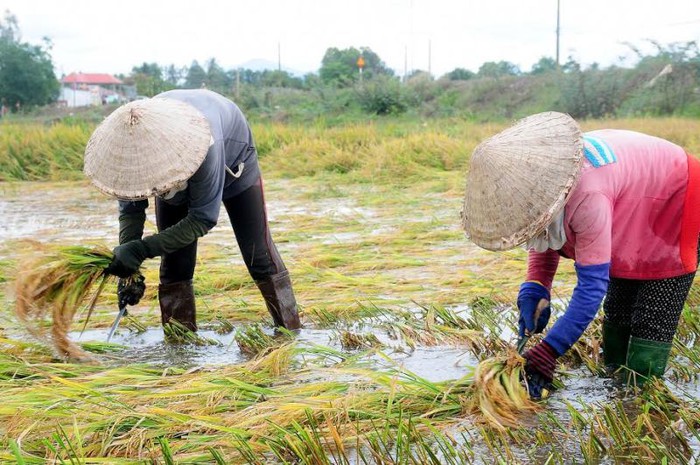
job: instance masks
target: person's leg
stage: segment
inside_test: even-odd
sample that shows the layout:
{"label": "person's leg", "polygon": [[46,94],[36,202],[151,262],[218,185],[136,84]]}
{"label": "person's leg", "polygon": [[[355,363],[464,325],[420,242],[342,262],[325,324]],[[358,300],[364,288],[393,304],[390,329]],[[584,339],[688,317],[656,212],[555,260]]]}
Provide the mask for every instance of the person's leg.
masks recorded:
{"label": "person's leg", "polygon": [[254,185],[232,198],[224,200],[224,204],[231,222],[237,241],[250,275],[255,281],[266,303],[267,308],[273,318],[275,325],[284,327],[288,329],[296,329],[300,327],[298,312],[289,274],[271,237],[266,212],[262,181],[260,177]]}
{"label": "person's leg", "polygon": [[648,377],[662,377],[666,368],[667,361],[683,307],[694,278],[695,272],[677,277],[659,280],[642,281],[631,324],[631,335],[626,364],[631,371],[630,377],[635,384],[642,384]]}
{"label": "person's leg", "polygon": [[636,301],[640,282],[626,279],[611,278],[603,305],[604,314],[602,330],[604,363],[608,372],[612,373],[626,363],[631,327],[633,308]]}
{"label": "person's leg", "polygon": [[[159,295],[162,324],[166,324],[172,319],[176,320],[191,331],[197,331],[196,318],[196,310],[192,280],[196,263],[197,241],[193,243],[174,252],[165,254],[161,257]],[[166,229],[186,217],[188,210],[186,205],[180,206],[169,205],[156,197],[156,220],[159,231]]]}

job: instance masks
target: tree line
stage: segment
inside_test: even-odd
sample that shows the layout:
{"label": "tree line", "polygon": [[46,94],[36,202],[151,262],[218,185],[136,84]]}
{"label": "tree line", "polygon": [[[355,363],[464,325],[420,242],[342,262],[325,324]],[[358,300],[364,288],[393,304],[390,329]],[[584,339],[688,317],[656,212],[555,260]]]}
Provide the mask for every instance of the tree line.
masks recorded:
{"label": "tree line", "polygon": [[[509,61],[485,62],[475,71],[458,67],[438,79],[425,71],[415,70],[409,76],[398,77],[369,47],[327,48],[318,72],[297,76],[283,70],[224,69],[214,57],[201,64],[195,60],[189,66],[163,65],[153,62],[134,66],[129,74],[116,75],[126,84],[135,86],[137,94],[151,96],[175,88],[206,88],[234,97],[245,110],[260,116],[281,119],[342,118],[365,114],[379,115],[413,113],[423,116],[455,116],[471,118],[510,118],[545,110],[565,111],[576,118],[636,115],[681,115],[700,116],[700,50],[695,42],[667,44],[653,43],[655,51],[649,55],[630,44],[638,59],[633,67],[591,65],[584,67],[571,57],[560,66],[552,57],[543,57],[526,73]],[[16,17],[7,11],[4,20],[0,21],[0,98],[5,107],[13,110],[50,104],[56,100],[60,86],[53,70],[50,41],[46,38],[40,46],[22,42]],[[361,56],[363,63],[361,74],[357,62]]]}

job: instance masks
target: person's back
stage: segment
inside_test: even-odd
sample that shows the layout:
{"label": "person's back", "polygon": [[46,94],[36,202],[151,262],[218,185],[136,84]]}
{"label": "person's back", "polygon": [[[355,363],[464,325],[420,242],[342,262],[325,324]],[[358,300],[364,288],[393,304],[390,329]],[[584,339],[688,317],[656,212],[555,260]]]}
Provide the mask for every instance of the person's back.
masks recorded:
{"label": "person's back", "polygon": [[567,243],[562,252],[583,264],[611,262],[611,276],[627,278],[664,278],[685,273],[686,268],[681,260],[679,250],[680,235],[684,225],[684,207],[688,182],[688,156],[682,148],[666,140],[636,132],[621,130],[600,130],[584,133],[585,159],[581,174],[567,202],[565,219]]}

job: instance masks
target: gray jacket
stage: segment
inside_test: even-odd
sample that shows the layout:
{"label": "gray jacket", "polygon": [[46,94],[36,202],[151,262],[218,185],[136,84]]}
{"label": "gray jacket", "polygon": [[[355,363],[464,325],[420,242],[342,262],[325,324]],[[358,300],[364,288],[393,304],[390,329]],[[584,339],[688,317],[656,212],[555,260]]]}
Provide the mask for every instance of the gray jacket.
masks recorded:
{"label": "gray jacket", "polygon": [[[251,130],[241,110],[230,100],[214,92],[204,89],[190,90],[173,90],[158,94],[155,98],[169,98],[186,102],[199,110],[208,121],[214,141],[201,165],[188,181],[187,189],[178,193],[171,199],[162,201],[175,205],[188,204],[188,215],[182,221],[160,233],[144,239],[152,256],[174,251],[189,244],[209,231],[217,224],[222,200],[233,197],[253,185],[260,176],[257,155]],[[120,223],[120,243],[141,238],[148,200],[134,201],[119,201]]]}

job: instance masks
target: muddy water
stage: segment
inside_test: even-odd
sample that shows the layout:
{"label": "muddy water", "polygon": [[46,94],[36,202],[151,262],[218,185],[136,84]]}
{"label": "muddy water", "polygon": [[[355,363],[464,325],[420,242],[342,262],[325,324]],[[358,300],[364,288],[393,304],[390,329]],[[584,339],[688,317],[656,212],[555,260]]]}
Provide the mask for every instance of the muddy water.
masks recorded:
{"label": "muddy water", "polygon": [[[235,330],[227,334],[221,334],[215,330],[200,329],[197,334],[211,343],[205,344],[174,344],[166,341],[161,328],[149,328],[143,332],[135,332],[122,327],[116,331],[110,342],[117,347],[107,355],[97,355],[98,359],[109,365],[136,364],[146,364],[160,367],[175,366],[183,368],[235,364],[247,362],[251,358],[240,351],[234,339]],[[473,366],[477,359],[459,348],[444,346],[420,347],[410,352],[400,350],[395,341],[380,337],[383,343],[387,343],[385,351],[398,366],[432,382],[456,379],[464,376],[469,366]],[[323,346],[342,351],[337,331],[305,328],[299,331],[295,339],[298,346],[303,347]],[[78,343],[106,342],[109,329],[94,329],[81,333],[77,331],[70,334],[70,339]],[[368,359],[379,367],[386,366],[386,360],[378,356],[374,356]],[[265,331],[272,336],[273,330],[269,328]],[[380,334],[368,328],[369,333]]]}
{"label": "muddy water", "polygon": [[[11,255],[12,247],[2,247],[19,239],[31,239],[69,244],[98,241],[108,244],[116,242],[118,227],[117,205],[114,200],[100,193],[86,182],[78,183],[33,183],[0,184],[0,258]],[[130,362],[185,366],[239,363],[245,359],[233,340],[233,334],[221,335],[205,329],[199,333],[204,337],[217,341],[218,345],[192,346],[179,346],[165,343],[161,328],[152,328],[138,334],[121,327],[111,341],[126,348],[110,355],[109,360],[119,358]],[[380,234],[392,231],[394,227],[393,219],[385,217],[381,207],[373,208],[359,205],[352,197],[307,200],[279,195],[267,199],[269,219],[279,231],[286,228],[285,216],[304,215],[326,219],[331,218],[342,222],[361,219],[369,234]],[[418,348],[409,354],[400,351],[394,352],[397,362],[419,375],[434,381],[461,377],[465,371],[459,366],[474,360],[465,356],[462,350],[449,347]],[[218,224],[206,237],[206,247],[235,247],[235,241],[226,212],[222,209]],[[329,346],[340,350],[337,333],[325,330],[303,329],[297,339],[300,344],[316,344]],[[332,232],[322,236],[309,238],[315,242],[336,243],[357,241],[360,233],[348,232]],[[77,342],[106,341],[107,327],[71,334],[71,338]],[[152,206],[148,211],[146,231],[155,231],[155,219]],[[288,188],[278,181],[275,188],[282,191]],[[232,254],[233,261],[240,261],[236,254]],[[390,347],[391,341],[384,341]],[[282,244],[281,249],[290,244]]]}

